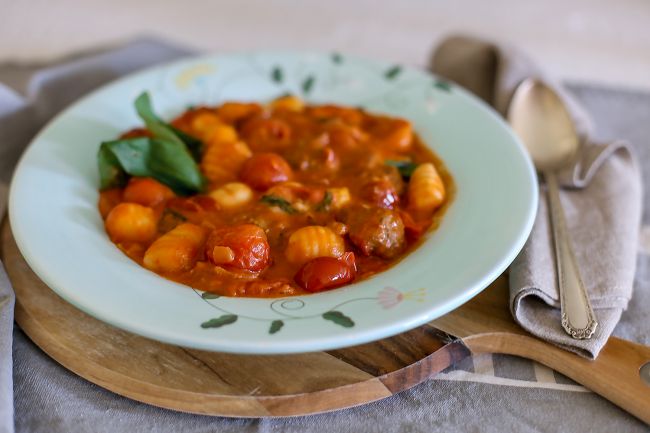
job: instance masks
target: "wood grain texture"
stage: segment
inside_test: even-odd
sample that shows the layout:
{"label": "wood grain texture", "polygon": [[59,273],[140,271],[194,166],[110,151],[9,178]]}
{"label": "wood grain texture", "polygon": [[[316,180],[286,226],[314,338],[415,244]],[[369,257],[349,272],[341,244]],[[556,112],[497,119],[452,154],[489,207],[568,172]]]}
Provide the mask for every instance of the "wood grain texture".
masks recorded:
{"label": "wood grain texture", "polygon": [[[430,323],[400,335],[352,348],[295,355],[254,356],[207,352],[159,343],[112,327],[89,316],[62,300],[33,273],[21,256],[6,220],[2,226],[1,257],[16,293],[16,320],[26,334],[46,353],[65,367],[88,380],[118,394],[153,405],[186,412],[236,417],[291,416],[319,413],[359,405],[387,397],[418,384],[472,353],[506,353],[533,359],[559,371],[598,393],[650,424],[650,388],[639,378],[639,367],[650,359],[650,348],[612,338],[596,361],[589,361],[530,336],[513,321],[508,308],[507,278],[501,277],[482,293],[458,309]],[[463,338],[452,342],[445,333]]]}
{"label": "wood grain texture", "polygon": [[319,352],[296,355],[257,356],[216,353],[178,347],[147,339],[110,326],[87,315],[61,299],[34,274],[22,257],[12,237],[9,225],[6,220],[2,227],[2,244],[1,257],[16,293],[15,317],[22,330],[46,353],[65,367],[92,382],[123,396],[161,407],[182,411],[213,415],[247,417],[303,415],[345,408],[384,398],[415,385],[439,372],[455,361],[469,355],[469,350],[458,342],[450,343],[433,328],[424,327],[373,343],[329,352]]}

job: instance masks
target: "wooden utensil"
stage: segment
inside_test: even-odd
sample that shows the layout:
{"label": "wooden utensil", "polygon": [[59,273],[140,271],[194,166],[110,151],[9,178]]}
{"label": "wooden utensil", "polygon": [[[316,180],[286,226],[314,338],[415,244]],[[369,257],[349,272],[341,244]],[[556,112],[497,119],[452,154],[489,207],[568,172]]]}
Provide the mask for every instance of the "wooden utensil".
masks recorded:
{"label": "wooden utensil", "polygon": [[466,356],[482,353],[505,353],[535,360],[559,371],[603,396],[646,422],[650,423],[650,388],[639,377],[639,368],[650,359],[650,348],[612,337],[596,361],[589,361],[527,335],[512,319],[508,310],[507,279],[502,277],[470,302],[429,324],[394,337],[363,345],[334,351],[280,356],[248,356],[206,352],[159,343],[112,327],[89,316],[62,300],[31,271],[16,247],[7,220],[2,227],[1,257],[16,292],[16,320],[25,333],[45,352],[65,367],[88,380],[118,394],[153,405],[181,411],[222,416],[252,417],[305,415],[345,408],[377,400],[407,389],[429,378]]}

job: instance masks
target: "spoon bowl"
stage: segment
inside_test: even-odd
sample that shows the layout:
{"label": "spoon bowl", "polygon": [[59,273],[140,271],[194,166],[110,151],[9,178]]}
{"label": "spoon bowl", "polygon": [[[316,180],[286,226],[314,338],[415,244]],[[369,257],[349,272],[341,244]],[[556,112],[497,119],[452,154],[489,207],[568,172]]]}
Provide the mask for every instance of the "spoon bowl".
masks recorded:
{"label": "spoon bowl", "polygon": [[560,97],[549,87],[537,79],[526,79],[518,87],[512,98],[508,113],[508,120],[527,148],[538,171],[542,172],[559,170],[574,161],[578,151],[580,143],[572,120]]}

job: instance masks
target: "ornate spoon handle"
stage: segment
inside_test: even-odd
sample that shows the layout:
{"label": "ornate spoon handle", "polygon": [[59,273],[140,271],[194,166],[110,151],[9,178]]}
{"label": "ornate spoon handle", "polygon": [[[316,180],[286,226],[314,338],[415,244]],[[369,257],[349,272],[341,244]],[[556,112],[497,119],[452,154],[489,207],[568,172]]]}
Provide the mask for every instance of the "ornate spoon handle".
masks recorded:
{"label": "ornate spoon handle", "polygon": [[545,172],[544,176],[547,184],[549,204],[555,249],[561,308],[562,326],[569,335],[575,339],[590,339],[598,325],[579,271],[566,229],[565,219],[559,196],[559,190],[556,175],[552,172]]}

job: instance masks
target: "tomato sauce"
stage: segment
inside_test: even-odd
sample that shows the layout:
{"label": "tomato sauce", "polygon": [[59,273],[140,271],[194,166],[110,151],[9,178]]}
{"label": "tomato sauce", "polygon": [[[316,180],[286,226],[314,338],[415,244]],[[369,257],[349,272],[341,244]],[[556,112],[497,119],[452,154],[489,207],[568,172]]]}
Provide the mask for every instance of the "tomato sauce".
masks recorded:
{"label": "tomato sauce", "polygon": [[[133,178],[123,187],[101,191],[99,207],[109,236],[123,252],[137,262],[164,277],[197,289],[225,296],[260,297],[278,297],[331,289],[367,278],[389,268],[418,246],[426,232],[436,228],[454,193],[453,180],[441,161],[423,143],[405,119],[368,113],[362,109],[332,105],[307,105],[297,98],[288,95],[266,105],[230,102],[216,107],[191,108],[170,122],[173,127],[203,142],[203,152],[198,164],[207,181],[205,190],[191,196],[181,196],[157,180],[149,178]],[[123,137],[149,136],[151,132],[142,128],[124,133]]]}

